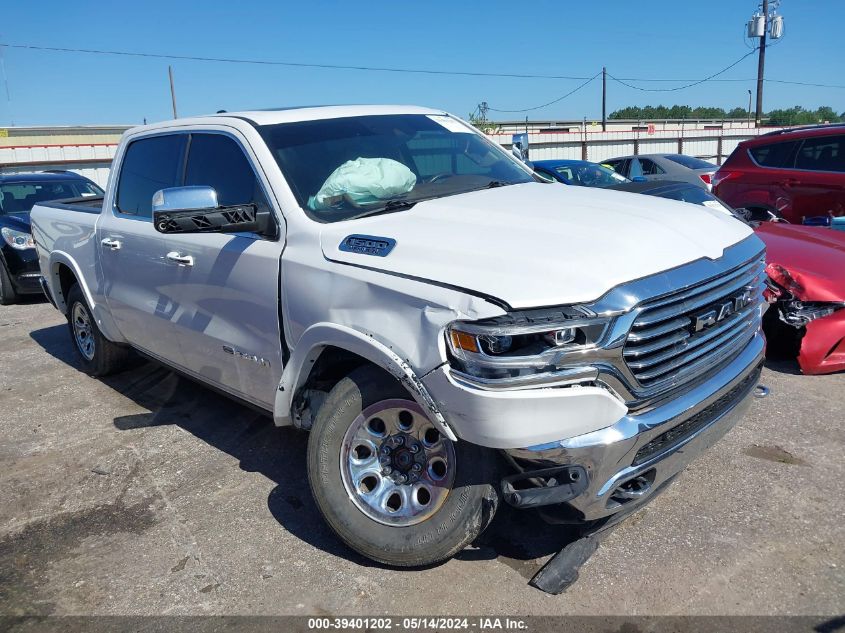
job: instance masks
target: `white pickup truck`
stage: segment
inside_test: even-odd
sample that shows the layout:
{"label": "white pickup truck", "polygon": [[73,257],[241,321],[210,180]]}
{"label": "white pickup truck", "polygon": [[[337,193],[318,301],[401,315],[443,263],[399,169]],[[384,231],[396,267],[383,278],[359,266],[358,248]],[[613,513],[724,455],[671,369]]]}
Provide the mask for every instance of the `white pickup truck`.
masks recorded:
{"label": "white pickup truck", "polygon": [[309,430],[308,475],[315,502],[340,539],[365,556],[394,566],[418,566],[445,560],[470,543],[490,522],[500,499],[520,508],[541,507],[549,519],[598,525],[650,501],[689,462],[728,431],[746,409],[759,377],[764,344],[761,331],[764,246],[744,224],[719,211],[657,198],[538,182],[531,171],[470,126],[441,111],[415,107],[353,106],[230,113],[171,121],[128,130],[118,147],[105,196],[40,204],[31,213],[45,292],[69,321],[69,331],[84,370],[97,376],[118,370],[131,349],[272,415],[275,423]]}

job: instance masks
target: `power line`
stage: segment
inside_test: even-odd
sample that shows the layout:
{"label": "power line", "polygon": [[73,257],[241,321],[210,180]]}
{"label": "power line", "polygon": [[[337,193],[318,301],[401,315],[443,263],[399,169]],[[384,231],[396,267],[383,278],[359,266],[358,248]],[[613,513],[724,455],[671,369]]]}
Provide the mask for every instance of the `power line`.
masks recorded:
{"label": "power line", "polygon": [[765,82],[792,85],[796,85],[814,87],[832,88],[841,89],[845,89],[845,85],[824,84],[820,83],[815,83],[792,81],[772,79],[764,79]]}
{"label": "power line", "polygon": [[500,109],[488,107],[489,110],[501,113],[519,113],[531,111],[543,108],[556,103],[568,97],[577,92],[596,79],[603,71],[599,71],[598,73],[571,91],[556,99],[547,103],[541,105],[528,108],[512,110]]}
{"label": "power line", "polygon": [[737,60],[728,66],[709,76],[699,80],[694,81],[685,85],[668,88],[645,88],[628,83],[625,81],[608,74],[611,79],[627,87],[641,91],[648,92],[671,92],[686,89],[704,83],[711,80],[736,66],[749,56],[755,53],[757,49],[755,48],[747,53]]}
{"label": "power line", "polygon": [[419,69],[349,65],[326,64],[273,60],[264,60],[237,58],[210,57],[124,51],[54,47],[19,44],[0,44],[10,48],[56,52],[122,56],[175,60],[228,63],[327,69],[369,71],[439,75],[490,77],[503,78],[520,78],[566,80],[584,80],[590,78],[572,76],[514,73],[502,73],[463,71],[453,71],[434,69]]}
{"label": "power line", "polygon": [[[119,56],[174,60],[290,67],[399,73],[457,76],[584,81],[589,81],[597,77],[521,73],[503,73],[422,68],[381,67],[375,66],[326,64],[276,60],[267,60],[240,58],[211,57],[157,53],[44,46],[0,43],[0,47],[53,52]],[[744,57],[732,65],[703,79],[678,78],[615,77],[608,74],[614,81],[635,89],[645,91],[676,91],[708,81],[719,82],[742,82],[753,81],[753,78],[716,78],[742,61]],[[626,84],[631,81],[654,83],[692,82],[687,85],[668,89],[649,89]],[[811,83],[766,79],[766,81],[777,83],[830,88],[845,88],[845,86],[819,83]],[[748,53],[755,52],[756,48]]]}

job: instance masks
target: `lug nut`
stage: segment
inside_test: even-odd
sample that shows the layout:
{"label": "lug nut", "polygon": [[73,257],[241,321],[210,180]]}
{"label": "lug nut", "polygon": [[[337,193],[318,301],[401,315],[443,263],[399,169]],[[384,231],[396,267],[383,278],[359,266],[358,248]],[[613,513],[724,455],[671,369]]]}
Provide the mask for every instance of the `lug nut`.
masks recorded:
{"label": "lug nut", "polygon": [[381,473],[384,475],[389,475],[392,473],[392,469],[390,466],[386,466],[382,468]]}
{"label": "lug nut", "polygon": [[416,463],[412,466],[412,470],[416,472],[419,472],[421,469],[421,465]]}
{"label": "lug nut", "polygon": [[401,473],[397,475],[395,479],[396,483],[400,483],[401,484],[407,482],[407,476]]}
{"label": "lug nut", "polygon": [[419,446],[420,445],[414,444],[412,445],[411,445],[409,449],[411,453],[415,454],[419,452],[420,449]]}

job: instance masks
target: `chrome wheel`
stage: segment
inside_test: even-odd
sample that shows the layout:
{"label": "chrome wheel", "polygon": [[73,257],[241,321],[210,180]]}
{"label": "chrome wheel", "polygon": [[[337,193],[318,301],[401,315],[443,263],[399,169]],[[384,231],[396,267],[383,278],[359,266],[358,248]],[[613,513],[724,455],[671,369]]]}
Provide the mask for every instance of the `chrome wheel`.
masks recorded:
{"label": "chrome wheel", "polygon": [[424,521],[436,513],[446,499],[454,481],[456,459],[453,443],[440,434],[417,403],[409,400],[391,399],[376,403],[365,409],[352,423],[345,433],[341,447],[340,463],[343,482],[349,497],[364,514],[380,523],[393,526],[410,526]]}
{"label": "chrome wheel", "polygon": [[75,342],[80,352],[86,360],[92,361],[95,353],[95,343],[94,339],[93,326],[90,315],[86,307],[78,302],[74,304],[72,311],[72,324]]}

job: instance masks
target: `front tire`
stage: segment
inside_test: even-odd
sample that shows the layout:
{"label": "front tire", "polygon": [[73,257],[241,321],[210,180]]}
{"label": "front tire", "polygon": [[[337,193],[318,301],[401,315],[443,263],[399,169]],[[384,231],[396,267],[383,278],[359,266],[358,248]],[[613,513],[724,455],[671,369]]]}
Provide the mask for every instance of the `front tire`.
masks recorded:
{"label": "front tire", "polygon": [[98,326],[78,284],[73,284],[67,295],[67,302],[68,310],[67,315],[70,334],[83,370],[90,375],[100,377],[119,371],[125,364],[128,354],[128,349],[111,342],[103,336]]}
{"label": "front tire", "polygon": [[452,442],[438,432],[425,413],[395,379],[376,367],[364,366],[353,371],[333,388],[317,415],[310,435],[308,449],[308,473],[311,490],[317,505],[329,526],[352,549],[375,561],[397,567],[425,566],[446,560],[464,548],[486,528],[495,513],[499,498],[495,484],[496,454],[466,442]]}
{"label": "front tire", "polygon": [[4,264],[0,260],[0,305],[10,305],[16,303],[19,297],[12,284],[10,276]]}

